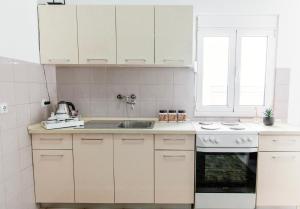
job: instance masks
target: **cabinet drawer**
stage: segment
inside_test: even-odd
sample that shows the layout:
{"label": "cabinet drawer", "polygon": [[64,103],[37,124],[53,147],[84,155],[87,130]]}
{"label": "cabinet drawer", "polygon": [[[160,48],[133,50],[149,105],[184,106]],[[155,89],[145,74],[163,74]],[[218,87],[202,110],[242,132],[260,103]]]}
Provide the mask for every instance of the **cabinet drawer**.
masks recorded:
{"label": "cabinet drawer", "polygon": [[73,161],[72,150],[34,150],[33,154],[34,172],[35,184],[36,202],[41,203],[74,203],[74,190],[73,167]]}
{"label": "cabinet drawer", "polygon": [[192,204],[194,201],[194,151],[160,151],[155,151],[155,203],[181,204]]}
{"label": "cabinet drawer", "polygon": [[181,150],[194,150],[195,135],[155,135],[155,149],[162,149]]}
{"label": "cabinet drawer", "polygon": [[262,151],[300,151],[300,136],[277,136],[274,135],[270,136],[261,136],[259,139],[259,150]]}
{"label": "cabinet drawer", "polygon": [[32,145],[33,149],[72,149],[72,135],[70,134],[33,134],[32,137]]}

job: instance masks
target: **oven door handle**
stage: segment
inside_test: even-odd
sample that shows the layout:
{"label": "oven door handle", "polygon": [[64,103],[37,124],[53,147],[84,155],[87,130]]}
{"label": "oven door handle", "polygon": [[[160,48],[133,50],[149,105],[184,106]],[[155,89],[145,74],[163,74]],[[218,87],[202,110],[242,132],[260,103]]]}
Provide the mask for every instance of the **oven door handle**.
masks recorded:
{"label": "oven door handle", "polygon": [[202,152],[209,153],[207,152],[218,153],[222,153],[220,152],[225,153],[253,153],[258,152],[258,148],[209,148],[197,147],[197,152]]}

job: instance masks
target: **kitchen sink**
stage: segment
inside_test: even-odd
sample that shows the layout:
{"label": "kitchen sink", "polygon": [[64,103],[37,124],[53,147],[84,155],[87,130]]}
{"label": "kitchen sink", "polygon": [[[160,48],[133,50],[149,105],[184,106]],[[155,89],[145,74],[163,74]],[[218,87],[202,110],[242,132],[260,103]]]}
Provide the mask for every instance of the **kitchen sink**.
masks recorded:
{"label": "kitchen sink", "polygon": [[154,125],[155,121],[151,121],[135,120],[109,120],[111,121],[103,120],[93,120],[85,122],[84,128],[87,129],[118,129],[122,128],[123,129],[152,129]]}
{"label": "kitchen sink", "polygon": [[147,121],[131,120],[125,120],[127,121],[122,121],[120,125],[119,124],[119,128],[138,129],[152,129],[154,125],[154,121]]}

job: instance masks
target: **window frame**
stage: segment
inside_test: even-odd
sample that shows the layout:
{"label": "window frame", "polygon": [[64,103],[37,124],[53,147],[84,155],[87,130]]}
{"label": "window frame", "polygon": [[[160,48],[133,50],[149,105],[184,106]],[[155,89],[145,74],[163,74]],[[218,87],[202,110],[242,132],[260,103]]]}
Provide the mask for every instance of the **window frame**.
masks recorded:
{"label": "window frame", "polygon": [[[196,101],[195,116],[214,117],[251,117],[261,115],[264,109],[268,107],[273,107],[275,67],[276,43],[276,29],[271,28],[249,28],[231,27],[227,28],[213,27],[199,27],[197,31],[197,62],[196,85]],[[203,106],[202,103],[203,68],[202,63],[203,56],[201,56],[203,48],[202,45],[204,37],[211,36],[223,37],[227,35],[230,37],[229,50],[228,89],[227,96],[228,102],[228,106]],[[241,69],[240,65],[241,57],[241,37],[254,37],[256,36],[267,36],[268,41],[267,44],[267,58],[265,79],[264,106],[247,105],[239,105],[240,79],[240,73]]]}

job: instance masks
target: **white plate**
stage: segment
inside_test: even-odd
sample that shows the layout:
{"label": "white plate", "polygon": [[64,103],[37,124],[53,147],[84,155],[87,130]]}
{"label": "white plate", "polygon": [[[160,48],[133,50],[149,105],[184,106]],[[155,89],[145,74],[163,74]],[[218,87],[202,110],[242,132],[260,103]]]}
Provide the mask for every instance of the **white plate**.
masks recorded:
{"label": "white plate", "polygon": [[236,126],[240,124],[239,122],[222,122],[223,125],[230,126]]}
{"label": "white plate", "polygon": [[199,124],[202,125],[210,125],[215,124],[213,122],[205,121],[200,121]]}
{"label": "white plate", "polygon": [[207,130],[216,130],[220,129],[220,126],[216,125],[202,125],[201,128]]}
{"label": "white plate", "polygon": [[235,130],[244,130],[246,128],[242,126],[232,126],[234,127],[230,127],[230,129]]}

